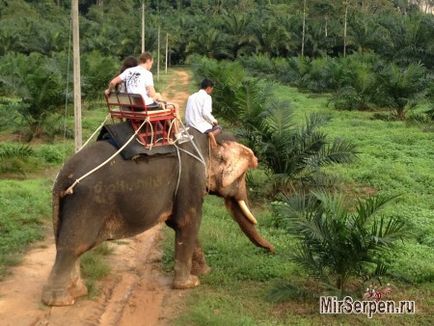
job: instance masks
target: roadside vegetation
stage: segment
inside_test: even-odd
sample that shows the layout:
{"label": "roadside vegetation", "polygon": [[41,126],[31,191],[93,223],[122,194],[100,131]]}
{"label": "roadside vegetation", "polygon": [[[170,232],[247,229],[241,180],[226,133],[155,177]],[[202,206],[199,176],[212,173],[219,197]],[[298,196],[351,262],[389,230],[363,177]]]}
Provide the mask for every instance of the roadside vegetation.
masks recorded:
{"label": "roadside vegetation", "polygon": [[[248,174],[251,203],[258,219],[260,232],[276,247],[276,254],[270,255],[251,245],[231,219],[218,198],[206,198],[200,238],[212,273],[201,278],[202,286],[191,291],[175,323],[181,325],[236,325],[341,324],[430,325],[434,303],[434,80],[434,16],[428,13],[433,1],[425,1],[421,11],[417,1],[327,1],[323,0],[301,1],[274,0],[270,1],[162,1],[146,1],[146,48],[157,60],[158,29],[162,39],[169,33],[169,64],[190,66],[196,83],[206,76],[216,83],[213,95],[214,112],[223,126],[254,150],[260,161],[260,168]],[[50,189],[56,173],[65,159],[73,153],[72,82],[69,1],[40,2],[19,0],[0,2],[0,279],[8,274],[8,266],[16,264],[29,245],[51,231]],[[101,93],[126,56],[140,54],[140,0],[96,1],[80,1],[82,89],[83,101],[83,138],[87,139],[105,117]],[[367,287],[381,287],[389,283],[392,290],[387,299],[416,301],[416,315],[396,316],[319,316],[318,296],[325,295],[362,297]],[[92,297],[98,294],[97,280],[110,273],[103,256],[110,254],[110,248],[103,246],[83,256],[82,267]],[[173,234],[167,229],[163,262],[167,272],[173,269]],[[161,92],[171,74],[163,75],[157,86]],[[161,68],[166,58],[160,55]]]}
{"label": "roadside vegetation", "polygon": [[[400,236],[394,242],[394,249],[384,253],[382,261],[386,268],[376,275],[365,272],[361,277],[355,276],[350,277],[346,293],[360,299],[368,286],[380,287],[390,283],[393,291],[387,298],[393,300],[416,300],[417,315],[397,316],[374,316],[372,320],[364,316],[319,316],[319,295],[340,295],[335,287],[317,281],[315,275],[291,258],[301,242],[286,228],[292,226],[290,214],[274,213],[273,207],[280,208],[283,198],[271,205],[269,200],[263,200],[264,196],[268,196],[272,179],[268,178],[263,162],[251,177],[251,202],[260,203],[254,210],[260,231],[276,248],[276,255],[270,255],[253,246],[238,229],[218,198],[207,197],[200,236],[212,273],[201,278],[202,286],[193,290],[185,309],[178,317],[177,325],[241,324],[246,325],[328,324],[385,325],[412,325],[429,324],[434,303],[432,299],[434,292],[434,249],[431,237],[434,218],[433,199],[432,148],[433,134],[420,129],[418,125],[409,125],[401,121],[389,121],[373,119],[375,112],[342,112],[328,106],[329,96],[312,96],[288,87],[276,85],[274,96],[283,101],[291,101],[294,122],[302,125],[307,115],[318,111],[329,115],[329,122],[319,129],[331,137],[339,137],[351,140],[357,148],[359,158],[351,164],[338,164],[325,167],[323,172],[336,179],[333,189],[345,195],[345,207],[353,212],[359,198],[363,203],[371,197],[380,196],[386,197],[399,196],[380,209],[378,218],[393,219],[403,224]],[[173,233],[167,230],[164,260],[167,272],[171,270],[173,250]]]}

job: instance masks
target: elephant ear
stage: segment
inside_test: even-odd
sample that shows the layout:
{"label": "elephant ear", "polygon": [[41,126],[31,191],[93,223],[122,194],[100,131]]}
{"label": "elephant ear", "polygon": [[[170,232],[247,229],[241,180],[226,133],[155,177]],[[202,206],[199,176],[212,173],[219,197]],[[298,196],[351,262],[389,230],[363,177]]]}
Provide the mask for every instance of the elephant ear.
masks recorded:
{"label": "elephant ear", "polygon": [[222,186],[226,187],[233,183],[237,179],[243,175],[249,168],[256,168],[258,164],[257,158],[255,156],[252,150],[245,146],[233,141],[225,142],[218,149],[221,160],[222,165],[219,167],[223,170],[221,171],[222,181]]}

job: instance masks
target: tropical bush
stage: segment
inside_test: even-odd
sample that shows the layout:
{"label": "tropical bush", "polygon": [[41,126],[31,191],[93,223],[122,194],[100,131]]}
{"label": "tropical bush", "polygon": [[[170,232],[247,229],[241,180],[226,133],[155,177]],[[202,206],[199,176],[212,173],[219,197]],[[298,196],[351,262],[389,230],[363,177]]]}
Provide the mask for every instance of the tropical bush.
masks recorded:
{"label": "tropical bush", "polygon": [[109,82],[118,72],[120,65],[119,61],[113,57],[104,55],[98,51],[93,51],[83,55],[82,58],[83,63],[82,64],[81,69],[83,73],[82,84],[82,96],[88,99],[102,98],[103,91],[107,88]]}
{"label": "tropical bush", "polygon": [[51,113],[56,111],[65,101],[65,80],[59,62],[53,59],[41,55],[37,53],[33,53],[29,55],[15,54],[10,53],[0,59],[0,92],[9,96],[16,96],[19,100],[15,104],[23,128],[21,132],[26,135],[29,141],[35,136],[40,136],[44,133],[40,126],[44,120]]}
{"label": "tropical bush", "polygon": [[29,159],[34,153],[34,152],[29,146],[25,145],[18,145],[10,143],[4,143],[0,145],[0,173],[16,173],[23,174],[27,163]]}
{"label": "tropical bush", "polygon": [[409,64],[406,68],[402,68],[392,63],[387,65],[380,73],[379,84],[384,96],[378,97],[378,102],[382,103],[385,107],[389,108],[394,111],[397,117],[402,120],[405,118],[405,112],[415,107],[417,100],[421,98],[425,91],[427,82],[426,71],[422,65],[418,64]]}
{"label": "tropical bush", "polygon": [[405,224],[398,218],[386,218],[378,214],[381,209],[395,198],[382,196],[371,197],[365,200],[359,200],[355,209],[350,208],[343,197],[323,192],[315,192],[308,196],[302,195],[285,198],[282,204],[276,206],[276,212],[286,221],[286,229],[290,235],[299,239],[298,247],[292,255],[293,260],[308,271],[311,275],[320,280],[332,289],[336,288],[341,296],[348,292],[348,282],[354,277],[362,281],[385,274],[387,267],[385,263],[384,255],[393,249],[394,243],[405,235]]}

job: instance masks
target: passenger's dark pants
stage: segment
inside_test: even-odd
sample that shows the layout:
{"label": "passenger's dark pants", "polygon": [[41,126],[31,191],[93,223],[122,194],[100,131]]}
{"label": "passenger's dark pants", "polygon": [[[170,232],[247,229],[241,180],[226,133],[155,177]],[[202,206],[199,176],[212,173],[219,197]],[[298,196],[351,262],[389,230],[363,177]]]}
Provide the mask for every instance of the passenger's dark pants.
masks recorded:
{"label": "passenger's dark pants", "polygon": [[212,133],[215,135],[219,134],[222,130],[222,128],[218,125],[214,125],[216,126],[212,126],[214,127],[204,132],[205,134]]}

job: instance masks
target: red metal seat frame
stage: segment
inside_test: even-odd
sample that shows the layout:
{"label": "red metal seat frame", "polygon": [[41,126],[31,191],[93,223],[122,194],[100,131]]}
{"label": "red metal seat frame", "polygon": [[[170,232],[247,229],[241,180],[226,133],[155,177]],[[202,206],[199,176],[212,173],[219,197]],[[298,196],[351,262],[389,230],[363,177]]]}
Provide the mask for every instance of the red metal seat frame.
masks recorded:
{"label": "red metal seat frame", "polygon": [[150,148],[156,146],[161,146],[169,144],[174,138],[175,129],[173,125],[176,118],[176,112],[174,107],[163,109],[159,107],[145,105],[141,94],[125,93],[119,93],[113,92],[109,95],[104,94],[108,109],[112,119],[126,120],[130,121],[135,133],[146,119],[150,123],[146,123],[137,134],[138,139],[145,147]]}

